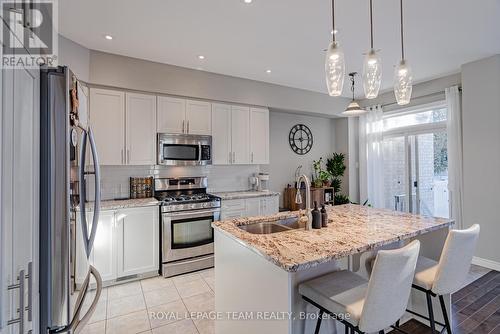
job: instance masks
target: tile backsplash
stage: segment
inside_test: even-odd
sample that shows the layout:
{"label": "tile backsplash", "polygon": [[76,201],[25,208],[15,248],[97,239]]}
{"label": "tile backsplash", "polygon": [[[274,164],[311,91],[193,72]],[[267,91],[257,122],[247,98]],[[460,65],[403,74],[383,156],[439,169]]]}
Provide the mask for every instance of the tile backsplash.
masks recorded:
{"label": "tile backsplash", "polygon": [[[129,177],[145,177],[149,176],[162,177],[207,176],[208,180],[208,192],[235,191],[250,189],[249,176],[260,172],[260,165],[230,165],[228,166],[201,166],[179,167],[151,166],[101,166],[101,197],[103,200],[129,197]],[[87,188],[88,200],[94,200],[93,180],[89,177],[87,181]]]}

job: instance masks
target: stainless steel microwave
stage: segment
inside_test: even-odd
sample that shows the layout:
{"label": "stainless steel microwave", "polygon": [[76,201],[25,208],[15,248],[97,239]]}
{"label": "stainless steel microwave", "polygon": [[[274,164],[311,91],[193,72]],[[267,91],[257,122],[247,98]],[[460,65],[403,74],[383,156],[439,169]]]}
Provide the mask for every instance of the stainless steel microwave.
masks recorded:
{"label": "stainless steel microwave", "polygon": [[212,165],[212,136],[200,135],[172,134],[158,133],[158,165],[177,166],[200,165]]}

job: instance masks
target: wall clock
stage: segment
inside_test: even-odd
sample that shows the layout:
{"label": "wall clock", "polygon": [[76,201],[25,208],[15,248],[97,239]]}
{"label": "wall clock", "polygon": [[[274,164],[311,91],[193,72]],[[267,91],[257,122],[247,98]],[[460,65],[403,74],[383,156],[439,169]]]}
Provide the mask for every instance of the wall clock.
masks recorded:
{"label": "wall clock", "polygon": [[313,136],[311,131],[306,125],[302,124],[298,124],[293,126],[289,134],[289,143],[292,150],[299,155],[303,155],[307,153],[311,150],[313,143]]}

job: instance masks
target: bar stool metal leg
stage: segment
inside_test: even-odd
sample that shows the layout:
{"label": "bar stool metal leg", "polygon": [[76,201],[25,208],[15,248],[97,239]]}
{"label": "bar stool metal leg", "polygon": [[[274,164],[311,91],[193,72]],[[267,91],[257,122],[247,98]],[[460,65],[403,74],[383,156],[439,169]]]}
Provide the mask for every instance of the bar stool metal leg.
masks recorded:
{"label": "bar stool metal leg", "polygon": [[434,316],[432,302],[430,293],[426,292],[427,305],[428,307],[429,318],[432,334],[434,334],[436,333]]}
{"label": "bar stool metal leg", "polygon": [[319,334],[321,324],[322,320],[323,312],[324,314],[323,310],[320,310],[318,314],[318,318],[315,330],[315,334]]}
{"label": "bar stool metal leg", "polygon": [[439,298],[442,312],[445,323],[445,325],[448,334],[452,334],[451,328],[448,316],[444,299],[442,295],[440,295]]}

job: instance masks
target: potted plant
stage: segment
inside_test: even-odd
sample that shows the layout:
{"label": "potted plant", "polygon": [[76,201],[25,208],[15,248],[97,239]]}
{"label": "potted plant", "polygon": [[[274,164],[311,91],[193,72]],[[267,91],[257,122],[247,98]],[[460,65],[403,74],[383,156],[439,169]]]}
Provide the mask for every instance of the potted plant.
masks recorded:
{"label": "potted plant", "polygon": [[350,202],[348,197],[344,195],[340,194],[342,181],[341,180],[344,174],[346,167],[344,162],[345,160],[345,155],[342,153],[338,153],[334,152],[331,157],[327,159],[326,164],[326,171],[330,174],[331,180],[331,185],[334,189],[334,201],[335,205],[345,204]]}
{"label": "potted plant", "polygon": [[328,186],[331,176],[329,172],[322,167],[323,161],[322,157],[318,160],[313,160],[313,167],[314,171],[313,186],[319,188],[323,187],[324,186]]}

